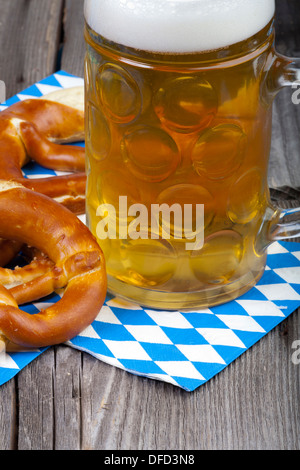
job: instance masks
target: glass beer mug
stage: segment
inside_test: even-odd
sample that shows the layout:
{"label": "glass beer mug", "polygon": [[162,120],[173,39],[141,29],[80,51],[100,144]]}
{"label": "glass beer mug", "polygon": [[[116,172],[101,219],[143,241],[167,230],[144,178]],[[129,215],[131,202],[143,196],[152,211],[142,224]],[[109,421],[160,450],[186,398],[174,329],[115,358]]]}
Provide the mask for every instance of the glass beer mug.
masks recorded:
{"label": "glass beer mug", "polygon": [[109,292],[147,307],[167,310],[198,309],[226,302],[240,296],[257,283],[265,269],[267,247],[274,241],[300,236],[299,209],[286,213],[274,208],[270,201],[267,178],[272,126],[272,102],[280,88],[291,84],[300,78],[299,63],[279,55],[274,51],[274,0],[210,0],[85,0],[85,8],[87,53],[85,67],[86,101],[87,205],[87,223],[103,250],[106,258]]}

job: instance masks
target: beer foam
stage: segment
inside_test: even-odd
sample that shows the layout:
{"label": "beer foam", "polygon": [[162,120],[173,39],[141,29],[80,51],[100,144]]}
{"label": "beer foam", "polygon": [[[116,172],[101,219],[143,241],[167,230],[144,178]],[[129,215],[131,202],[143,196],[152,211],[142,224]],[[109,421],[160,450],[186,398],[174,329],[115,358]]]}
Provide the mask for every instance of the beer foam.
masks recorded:
{"label": "beer foam", "polygon": [[96,32],[107,39],[126,46],[147,51],[180,53],[213,50],[234,44],[253,36],[267,25],[275,13],[275,0],[85,0],[85,18],[90,27]]}

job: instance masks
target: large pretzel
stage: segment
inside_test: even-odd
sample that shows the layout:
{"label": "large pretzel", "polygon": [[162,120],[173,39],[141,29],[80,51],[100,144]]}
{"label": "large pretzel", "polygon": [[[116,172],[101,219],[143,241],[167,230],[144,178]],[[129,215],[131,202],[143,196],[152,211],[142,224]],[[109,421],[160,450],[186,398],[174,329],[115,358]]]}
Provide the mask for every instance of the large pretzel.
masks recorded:
{"label": "large pretzel", "polygon": [[[106,278],[105,263],[102,251],[86,226],[70,211],[50,198],[32,191],[17,183],[4,181],[0,181],[0,235],[2,239],[14,240],[36,248],[45,260],[45,267],[35,275],[31,273],[25,284],[14,286],[11,290],[9,276],[0,285],[0,337],[3,346],[5,341],[27,348],[48,346],[64,342],[74,337],[91,324],[101,309],[106,295]],[[28,314],[17,307],[24,302],[36,300],[65,287],[64,295],[56,304],[34,315]]]}
{"label": "large pretzel", "polygon": [[[77,88],[64,89],[54,92],[41,98],[25,100],[12,105],[0,113],[0,179],[18,182],[30,189],[52,197],[75,213],[83,213],[85,204],[85,187],[86,183],[85,166],[85,148],[73,145],[60,145],[84,140],[84,90],[82,86]],[[54,170],[76,172],[70,175],[58,176],[50,178],[28,179],[24,178],[21,168],[31,159],[43,166]]]}

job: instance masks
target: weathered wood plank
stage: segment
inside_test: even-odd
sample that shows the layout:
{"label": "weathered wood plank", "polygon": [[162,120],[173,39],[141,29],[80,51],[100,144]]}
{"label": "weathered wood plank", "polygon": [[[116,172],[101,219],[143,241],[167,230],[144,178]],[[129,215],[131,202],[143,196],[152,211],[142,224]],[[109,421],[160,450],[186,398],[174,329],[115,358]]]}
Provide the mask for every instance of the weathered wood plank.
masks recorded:
{"label": "weathered wood plank", "polygon": [[85,53],[84,30],[84,19],[83,10],[84,0],[66,0],[64,14],[64,38],[61,62],[61,68],[66,71],[75,75],[82,77],[84,76],[84,57]]}
{"label": "weathered wood plank", "polygon": [[15,380],[18,387],[18,445],[18,450],[79,450],[81,446],[81,370],[82,364],[80,352],[65,346],[60,346],[51,348],[21,371]]}
{"label": "weathered wood plank", "polygon": [[56,348],[56,363],[54,379],[54,433],[55,437],[54,446],[54,450],[80,450],[81,446],[81,403],[82,399],[81,386],[82,364],[81,357],[81,353],[65,346],[60,346]]}
{"label": "weathered wood plank", "polygon": [[0,392],[0,450],[9,450],[16,449],[16,439],[17,435],[16,418],[16,395],[15,382],[16,381],[12,380],[2,386]]}
{"label": "weathered wood plank", "polygon": [[43,450],[52,450],[54,441],[54,425],[55,421],[54,412],[54,380],[55,354],[53,349],[49,349],[27,367],[21,371],[16,380],[18,387],[18,450],[32,450],[36,449]]}
{"label": "weathered wood plank", "polygon": [[[291,194],[290,187],[297,190],[292,193],[299,198],[300,190],[300,135],[299,131],[300,125],[300,105],[293,104],[292,99],[292,94],[296,91],[291,87],[280,91],[275,100],[274,105],[274,112],[272,144],[271,148],[269,182],[271,188],[279,190],[287,194]],[[278,0],[277,5],[276,28],[276,48],[280,53],[290,57],[296,57],[300,58],[300,26],[299,3],[296,1],[291,1],[285,2]]]}
{"label": "weathered wood plank", "polygon": [[8,97],[22,90],[55,71],[56,67],[58,45],[60,41],[61,28],[60,28],[63,0],[1,0],[0,5],[1,16],[0,39],[1,46],[0,51],[0,79],[6,83]]}
{"label": "weathered wood plank", "polygon": [[300,25],[299,4],[298,0],[276,0],[276,45],[277,49],[280,53],[295,57],[300,55]]}
{"label": "weathered wood plank", "polygon": [[273,117],[273,133],[269,174],[269,183],[271,188],[280,190],[285,193],[289,193],[291,188],[295,189],[294,194],[300,195],[300,135],[299,131],[300,123],[300,105],[293,104],[292,99],[292,94],[295,90],[291,88],[281,91],[275,99]]}

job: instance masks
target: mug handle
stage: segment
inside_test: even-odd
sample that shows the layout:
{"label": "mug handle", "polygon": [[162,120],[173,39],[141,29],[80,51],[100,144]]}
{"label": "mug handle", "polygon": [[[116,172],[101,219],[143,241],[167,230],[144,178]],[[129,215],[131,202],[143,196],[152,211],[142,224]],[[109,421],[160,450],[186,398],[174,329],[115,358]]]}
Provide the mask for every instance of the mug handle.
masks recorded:
{"label": "mug handle", "polygon": [[270,242],[296,238],[300,236],[300,207],[298,208],[283,210],[277,210],[275,214],[276,220],[275,224],[271,224],[270,237]]}
{"label": "mug handle", "polygon": [[[278,92],[285,87],[290,87],[295,88],[295,97],[298,98],[291,102],[300,106],[300,58],[290,58],[273,51],[269,73],[267,73],[266,88],[268,95],[268,102],[273,101]],[[300,237],[300,207],[292,209],[277,209],[271,214],[267,215],[262,227],[261,231],[263,235],[265,248],[273,242],[296,238]],[[299,165],[300,163],[300,155],[299,157]]]}

